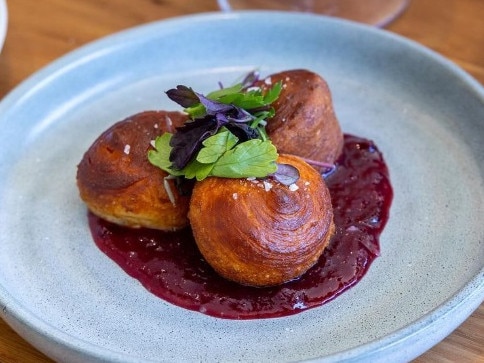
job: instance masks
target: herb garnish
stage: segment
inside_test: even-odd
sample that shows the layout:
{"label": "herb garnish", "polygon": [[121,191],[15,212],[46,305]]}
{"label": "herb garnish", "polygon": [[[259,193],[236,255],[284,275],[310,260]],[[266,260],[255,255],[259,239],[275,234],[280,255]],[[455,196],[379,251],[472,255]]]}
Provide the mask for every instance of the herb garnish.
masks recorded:
{"label": "herb garnish", "polygon": [[280,81],[263,93],[260,87],[253,87],[259,79],[257,72],[251,72],[239,83],[227,88],[221,88],[205,95],[196,92],[187,86],[181,85],[166,92],[169,98],[182,106],[191,119],[178,128],[176,134],[166,133],[156,138],[154,145],[155,150],[149,150],[148,160],[154,165],[169,173],[173,177],[183,177],[190,179],[202,180],[210,176],[233,178],[254,177],[258,178],[271,177],[286,185],[293,184],[299,177],[299,171],[291,165],[275,163],[278,157],[277,150],[268,137],[265,128],[268,118],[274,116],[275,112],[271,104],[278,98],[283,85]]}

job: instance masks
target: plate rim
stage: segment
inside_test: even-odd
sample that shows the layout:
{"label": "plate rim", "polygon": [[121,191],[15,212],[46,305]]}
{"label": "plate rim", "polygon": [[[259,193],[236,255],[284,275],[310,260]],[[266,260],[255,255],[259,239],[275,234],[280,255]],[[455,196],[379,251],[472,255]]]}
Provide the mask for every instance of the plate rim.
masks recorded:
{"label": "plate rim", "polygon": [[[474,308],[462,314],[459,324],[467,318],[480,304],[484,298],[484,266],[479,273],[452,297],[444,303],[408,326],[400,329],[380,339],[360,345],[338,353],[318,358],[332,360],[359,358],[366,358],[365,355],[373,354],[399,344],[403,340],[417,336],[414,327],[424,325],[431,329],[432,326],[423,324],[430,319],[432,325],[439,325],[438,317],[444,317],[451,314],[466,302],[471,302]],[[139,31],[155,28],[159,26],[171,26],[193,20],[207,21],[224,18],[240,19],[244,17],[262,13],[267,16],[268,11],[244,11],[230,14],[218,13],[210,13],[182,16],[136,26],[101,38],[88,43],[68,53],[47,65],[24,80],[0,101],[0,112],[16,102],[25,92],[32,85],[70,64],[74,60],[81,58],[85,55],[100,49],[114,40],[124,38],[127,34],[132,35]],[[3,317],[10,325],[24,333],[22,325],[50,340],[54,343],[61,343],[73,350],[82,353],[87,352],[95,358],[135,359],[130,355],[126,355],[101,347],[75,337],[76,341],[81,341],[82,345],[72,343],[69,339],[69,334],[49,324],[33,314],[0,284],[0,303],[3,308]],[[275,16],[294,17],[308,17],[336,23],[340,23],[394,39],[429,57],[438,62],[460,78],[484,100],[484,89],[481,84],[465,71],[454,63],[433,50],[411,40],[390,32],[345,20],[330,18],[318,15],[294,14],[289,15],[271,11]],[[31,324],[34,319],[37,324]],[[49,327],[55,331],[49,331]],[[104,354],[109,351],[109,355]]]}

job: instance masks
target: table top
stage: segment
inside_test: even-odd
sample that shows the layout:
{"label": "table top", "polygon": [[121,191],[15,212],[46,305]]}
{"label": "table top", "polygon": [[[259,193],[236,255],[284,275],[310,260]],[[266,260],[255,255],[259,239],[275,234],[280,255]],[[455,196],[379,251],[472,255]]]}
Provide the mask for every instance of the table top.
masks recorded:
{"label": "table top", "polygon": [[[86,43],[112,33],[147,22],[183,15],[218,10],[216,0],[186,1],[162,0],[87,0],[79,1],[57,0],[15,0],[8,2],[9,20],[8,32],[3,50],[0,54],[0,99],[33,73],[62,55]],[[436,51],[456,63],[484,85],[484,23],[481,18],[484,13],[484,0],[413,0],[403,14],[386,29],[414,40]],[[484,362],[484,303],[468,319],[447,338],[415,360],[419,363],[434,362]],[[0,319],[0,361],[4,363],[22,362],[43,363],[52,361],[37,350],[15,333],[4,321]]]}

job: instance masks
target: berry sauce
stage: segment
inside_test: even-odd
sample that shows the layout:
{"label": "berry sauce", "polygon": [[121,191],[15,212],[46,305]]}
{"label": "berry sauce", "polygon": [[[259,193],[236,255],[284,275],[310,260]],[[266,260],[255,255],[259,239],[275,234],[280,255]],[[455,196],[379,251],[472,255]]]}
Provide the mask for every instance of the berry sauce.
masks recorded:
{"label": "berry sauce", "polygon": [[127,273],[136,279],[153,294],[177,306],[219,318],[240,319],[272,318],[292,315],[328,302],[358,282],[365,274],[374,259],[380,255],[379,237],[388,219],[393,194],[387,167],[381,154],[372,141],[350,135],[345,135],[344,149],[335,169],[326,179],[332,198],[336,232],[317,264],[298,279],[276,287],[258,288],[243,286],[220,277],[204,260],[197,248],[189,228],[176,232],[163,232],[147,229],[132,229],[116,225],[89,214],[89,224],[93,238],[98,247]]}

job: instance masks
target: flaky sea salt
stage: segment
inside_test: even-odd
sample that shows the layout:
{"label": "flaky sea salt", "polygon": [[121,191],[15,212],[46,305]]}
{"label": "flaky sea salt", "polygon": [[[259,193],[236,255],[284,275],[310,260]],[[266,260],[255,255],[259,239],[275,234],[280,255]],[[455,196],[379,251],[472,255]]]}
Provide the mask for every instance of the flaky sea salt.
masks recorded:
{"label": "flaky sea salt", "polygon": [[165,120],[166,126],[168,132],[172,132],[173,130],[173,123],[170,117],[169,116],[165,116]]}
{"label": "flaky sea salt", "polygon": [[264,180],[263,182],[265,191],[270,191],[273,186],[271,183]]}
{"label": "flaky sea salt", "polygon": [[237,193],[233,193],[232,196],[233,199],[236,200],[238,199],[238,194]]}
{"label": "flaky sea salt", "polygon": [[300,188],[296,185],[298,184],[292,183],[294,184],[289,185],[289,190],[292,191],[296,191]]}
{"label": "flaky sea salt", "polygon": [[127,155],[129,155],[131,147],[129,144],[126,144],[124,148],[124,153]]}

